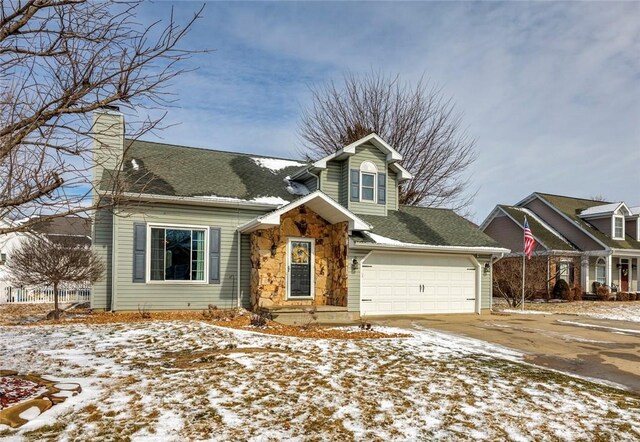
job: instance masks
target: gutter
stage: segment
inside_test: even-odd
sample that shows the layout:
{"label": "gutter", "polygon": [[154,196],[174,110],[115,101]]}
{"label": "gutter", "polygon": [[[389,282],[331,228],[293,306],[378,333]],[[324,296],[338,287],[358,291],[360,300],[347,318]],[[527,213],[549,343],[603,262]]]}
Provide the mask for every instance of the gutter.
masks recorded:
{"label": "gutter", "polygon": [[441,246],[414,244],[404,244],[400,245],[392,244],[364,243],[352,241],[350,247],[354,249],[371,250],[404,251],[410,250],[413,251],[421,251],[444,252],[464,254],[485,254],[489,255],[498,254],[505,254],[510,252],[510,250],[505,248],[485,247],[450,246]]}
{"label": "gutter", "polygon": [[268,204],[255,202],[244,200],[231,200],[227,201],[222,199],[217,200],[215,197],[210,198],[204,197],[189,197],[171,196],[148,194],[141,194],[126,192],[121,195],[128,199],[149,202],[160,202],[177,204],[216,207],[247,208],[262,209],[272,211],[286,204]]}

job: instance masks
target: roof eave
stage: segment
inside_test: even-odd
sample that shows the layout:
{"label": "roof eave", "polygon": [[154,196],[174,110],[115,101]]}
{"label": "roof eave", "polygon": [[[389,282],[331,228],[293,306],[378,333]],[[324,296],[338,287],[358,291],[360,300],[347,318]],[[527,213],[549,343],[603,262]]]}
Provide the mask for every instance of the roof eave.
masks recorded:
{"label": "roof eave", "polygon": [[270,204],[241,200],[234,201],[216,200],[211,198],[197,197],[187,197],[151,194],[143,194],[126,192],[121,195],[122,198],[135,201],[154,202],[160,202],[184,205],[190,205],[214,207],[243,207],[245,208],[271,210],[282,206],[282,204]]}
{"label": "roof eave", "polygon": [[355,249],[376,250],[399,251],[405,251],[409,250],[414,251],[426,251],[447,253],[468,254],[505,254],[510,253],[510,249],[498,247],[466,246],[444,246],[413,244],[405,244],[401,245],[358,242],[352,242],[354,243],[350,246]]}

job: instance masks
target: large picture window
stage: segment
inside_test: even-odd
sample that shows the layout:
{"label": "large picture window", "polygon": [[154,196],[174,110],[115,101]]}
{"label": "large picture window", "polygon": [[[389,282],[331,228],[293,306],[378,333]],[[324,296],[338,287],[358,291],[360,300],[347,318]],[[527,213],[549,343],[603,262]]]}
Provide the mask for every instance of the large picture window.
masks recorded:
{"label": "large picture window", "polygon": [[200,229],[151,227],[150,244],[150,280],[155,281],[205,281],[206,256],[205,249],[205,229]]}

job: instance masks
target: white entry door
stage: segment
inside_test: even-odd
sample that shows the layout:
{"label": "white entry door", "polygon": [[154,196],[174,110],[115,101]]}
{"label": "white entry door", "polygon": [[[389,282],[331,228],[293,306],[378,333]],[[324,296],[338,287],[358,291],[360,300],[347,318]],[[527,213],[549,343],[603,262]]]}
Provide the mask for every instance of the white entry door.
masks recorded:
{"label": "white entry door", "polygon": [[423,254],[374,252],[362,263],[361,300],[361,315],[431,314],[436,313],[474,313],[476,309],[476,269],[469,256],[443,256]]}

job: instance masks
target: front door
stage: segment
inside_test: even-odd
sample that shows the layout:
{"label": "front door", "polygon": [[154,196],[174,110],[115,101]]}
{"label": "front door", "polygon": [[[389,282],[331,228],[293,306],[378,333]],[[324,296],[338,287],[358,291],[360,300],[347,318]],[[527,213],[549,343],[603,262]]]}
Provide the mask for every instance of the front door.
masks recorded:
{"label": "front door", "polygon": [[628,263],[622,262],[620,266],[621,277],[620,278],[620,286],[621,284],[620,290],[623,292],[628,292],[629,290],[629,267]]}
{"label": "front door", "polygon": [[290,239],[288,246],[288,298],[295,299],[313,298],[313,279],[312,281],[313,269],[314,241],[306,239]]}

